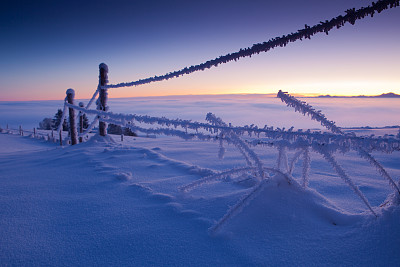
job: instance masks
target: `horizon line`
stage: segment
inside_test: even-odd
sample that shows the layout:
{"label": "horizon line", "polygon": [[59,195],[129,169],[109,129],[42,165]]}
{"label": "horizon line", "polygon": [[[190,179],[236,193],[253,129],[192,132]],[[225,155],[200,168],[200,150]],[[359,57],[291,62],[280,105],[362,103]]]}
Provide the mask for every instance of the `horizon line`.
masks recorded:
{"label": "horizon line", "polygon": [[[194,97],[199,96],[197,97],[204,96],[264,96],[272,98],[273,97],[277,97],[277,93],[225,93],[221,94],[185,94],[181,95],[177,94],[165,95],[157,95],[139,96],[117,97],[111,97],[108,99],[122,99],[135,98],[166,97]],[[291,93],[289,94],[296,97],[305,98],[342,98],[371,97],[375,97],[388,94],[392,94],[400,96],[400,95],[392,92],[386,92],[388,93],[383,93],[375,95],[339,95],[329,94],[307,93]],[[20,102],[41,101],[61,101],[64,99],[32,99],[30,100],[0,100],[0,102]],[[91,98],[78,98],[74,100],[86,100]]]}

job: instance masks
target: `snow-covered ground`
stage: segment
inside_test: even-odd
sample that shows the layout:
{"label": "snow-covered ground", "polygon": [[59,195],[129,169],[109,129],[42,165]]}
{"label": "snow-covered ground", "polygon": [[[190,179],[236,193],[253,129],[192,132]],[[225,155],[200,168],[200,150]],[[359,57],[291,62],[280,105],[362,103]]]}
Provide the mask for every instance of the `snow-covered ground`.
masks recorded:
{"label": "snow-covered ground", "polygon": [[[218,171],[245,166],[245,161],[234,146],[227,146],[224,159],[218,159],[218,142],[186,141],[173,137],[142,138],[125,137],[122,143],[119,136],[110,136],[114,141],[96,136],[86,143],[61,147],[56,144],[30,137],[1,133],[0,141],[0,265],[7,266],[280,266],[400,266],[400,216],[399,197],[368,163],[352,153],[335,156],[369,200],[378,216],[373,216],[362,202],[336,174],[322,157],[311,153],[310,188],[304,189],[300,186],[301,162],[297,163],[291,184],[278,175],[263,185],[253,199],[215,232],[210,231],[217,221],[255,185],[249,180],[224,179],[220,182],[201,185],[186,193],[178,188]],[[373,154],[398,183],[400,175],[400,152],[389,154]],[[267,167],[276,167],[277,150],[269,147],[257,147],[255,151]]]}
{"label": "snow-covered ground", "polygon": [[[285,162],[284,151],[276,146],[251,146],[254,156],[236,141],[222,146],[219,139],[209,141],[185,140],[170,136],[144,137],[124,137],[109,135],[106,139],[95,135],[87,142],[73,146],[59,144],[32,137],[33,129],[42,118],[52,116],[62,103],[56,101],[40,102],[0,102],[0,120],[3,131],[0,135],[0,266],[352,266],[400,266],[400,196],[387,176],[391,176],[398,187],[400,175],[400,152],[385,153],[371,152],[377,163],[364,155],[362,151],[346,151],[323,156],[310,149],[309,185],[303,188],[306,156],[293,161],[302,149],[286,150],[289,165],[294,162],[292,175],[279,173],[276,169],[290,171]],[[234,125],[249,125],[304,128],[322,128],[319,123],[292,111],[276,98],[255,96],[227,96],[169,97],[121,99],[110,99],[110,107],[113,112],[129,113],[204,121],[205,114],[210,111]],[[400,105],[394,99],[306,99],[343,127],[343,131],[368,136],[383,136],[388,133],[391,139],[398,134],[398,114]],[[203,183],[205,177],[217,177],[220,172],[248,168],[246,153],[252,160],[259,159],[270,178],[260,183],[250,171],[228,175]],[[366,198],[377,216],[373,215],[357,192],[358,188]],[[17,135],[18,130],[6,130],[6,123],[12,129],[23,123],[24,136]],[[376,168],[380,164],[388,171],[381,176]],[[38,136],[51,137],[51,132],[37,131]],[[244,140],[252,138],[239,136]]]}

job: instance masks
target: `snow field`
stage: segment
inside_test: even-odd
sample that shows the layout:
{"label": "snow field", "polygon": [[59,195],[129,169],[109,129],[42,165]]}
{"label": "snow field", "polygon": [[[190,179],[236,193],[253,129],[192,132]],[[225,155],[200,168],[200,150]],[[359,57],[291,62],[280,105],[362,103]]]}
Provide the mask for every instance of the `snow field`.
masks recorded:
{"label": "snow field", "polygon": [[[1,261],[11,265],[115,265],[119,264],[152,265],[243,265],[356,265],[395,266],[399,261],[399,208],[391,205],[378,209],[378,219],[365,210],[365,206],[321,158],[311,155],[310,189],[305,190],[300,186],[301,160],[297,161],[294,175],[296,180],[291,185],[278,177],[265,184],[253,199],[215,233],[210,234],[209,229],[255,185],[249,180],[242,182],[228,177],[219,182],[197,187],[186,193],[178,188],[216,172],[246,165],[244,159],[234,146],[226,146],[225,159],[218,159],[218,142],[185,141],[175,138],[136,138],[126,137],[124,142],[97,139],[72,147],[61,147],[27,137],[0,134],[1,142],[17,148],[0,154],[2,192],[1,205]],[[386,181],[371,174],[372,166],[357,157],[344,155],[337,158],[350,173],[375,208],[391,190]],[[394,177],[399,177],[398,154],[376,156]],[[259,147],[256,151],[266,166],[276,166],[277,149]]]}

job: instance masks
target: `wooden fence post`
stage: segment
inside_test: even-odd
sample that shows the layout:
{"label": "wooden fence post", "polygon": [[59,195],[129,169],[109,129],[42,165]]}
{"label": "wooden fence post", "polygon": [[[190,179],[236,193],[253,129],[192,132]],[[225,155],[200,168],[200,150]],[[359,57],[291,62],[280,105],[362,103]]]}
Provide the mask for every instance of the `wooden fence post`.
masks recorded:
{"label": "wooden fence post", "polygon": [[[107,99],[108,94],[107,92],[107,88],[102,88],[102,86],[106,86],[108,82],[108,67],[105,63],[101,63],[99,66],[99,73],[100,71],[99,78],[99,83],[100,87],[99,96],[99,101],[98,110],[105,111],[106,111]],[[106,136],[107,134],[107,123],[100,121],[99,124],[99,132],[100,136]]]}
{"label": "wooden fence post", "polygon": [[33,137],[36,138],[36,128],[33,128]]}
{"label": "wooden fence post", "polygon": [[[73,145],[77,144],[77,132],[75,118],[75,111],[73,108],[69,108],[69,121],[71,141],[71,145]],[[69,89],[66,91],[67,97],[67,102],[70,104],[74,104],[74,100],[75,92],[73,89]]]}
{"label": "wooden fence post", "polygon": [[62,131],[60,129],[59,134],[60,147],[61,146],[63,145],[62,135]]}
{"label": "wooden fence post", "polygon": [[[79,114],[79,133],[82,134],[83,132],[83,115],[84,113],[80,111]],[[79,143],[82,143],[83,142],[83,138],[81,135],[79,138]],[[84,103],[82,102],[80,102],[79,105],[79,107],[84,107]]]}
{"label": "wooden fence post", "polygon": [[20,124],[19,129],[19,134],[22,135],[22,128]]}

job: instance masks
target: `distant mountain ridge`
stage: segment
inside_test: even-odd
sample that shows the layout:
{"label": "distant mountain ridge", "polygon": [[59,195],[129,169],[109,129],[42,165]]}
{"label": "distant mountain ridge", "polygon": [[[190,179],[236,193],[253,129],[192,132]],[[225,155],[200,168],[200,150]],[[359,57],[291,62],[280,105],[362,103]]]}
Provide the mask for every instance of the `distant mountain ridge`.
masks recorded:
{"label": "distant mountain ridge", "polygon": [[338,96],[324,95],[320,95],[316,97],[321,98],[400,98],[400,95],[390,92],[388,93],[384,93],[380,95],[372,96],[358,95],[360,96]]}

